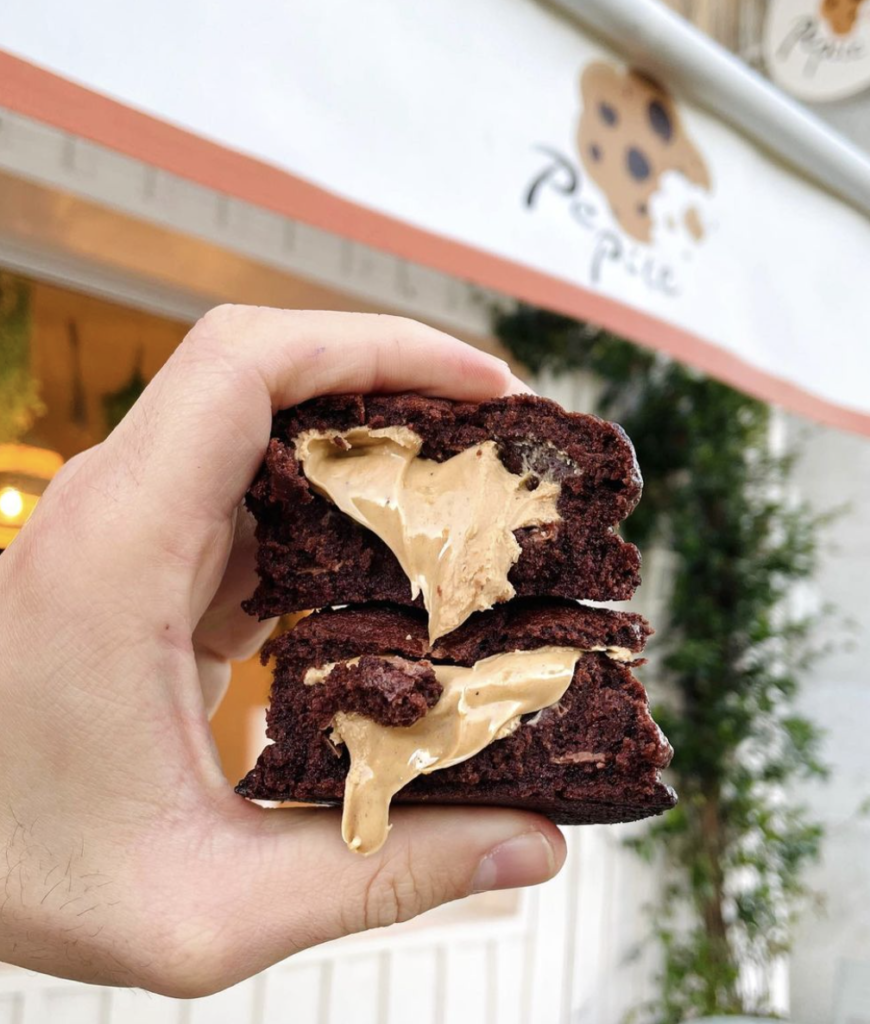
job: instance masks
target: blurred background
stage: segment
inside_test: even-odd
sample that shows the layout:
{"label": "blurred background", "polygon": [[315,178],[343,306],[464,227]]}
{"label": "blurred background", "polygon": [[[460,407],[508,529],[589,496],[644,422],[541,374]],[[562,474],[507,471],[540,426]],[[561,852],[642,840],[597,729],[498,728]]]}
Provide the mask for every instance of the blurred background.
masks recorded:
{"label": "blurred background", "polygon": [[[181,128],[156,129],[103,110],[107,135],[92,129],[90,81],[79,72],[65,92],[30,57],[25,14],[0,35],[0,549],[8,547],[62,462],[107,436],[200,314],[219,302],[398,313],[422,319],[503,357],[543,396],[623,422],[637,447],[647,493],[623,532],[643,547],[645,583],[633,605],[658,628],[642,678],[676,752],[670,779],[682,796],[679,808],[658,823],[568,830],[570,857],[560,877],[534,891],[483,895],[400,926],[311,950],[223,994],[186,1003],[129,991],[96,989],[0,967],[0,1024],[279,1024],[509,1024],[668,1024],[704,1018],[782,1018],[805,1024],[870,1024],[870,768],[865,739],[870,710],[868,614],[862,584],[870,573],[870,407],[853,397],[866,392],[870,322],[860,283],[870,250],[870,3],[859,0],[683,0],[590,4],[503,0],[475,13],[475,33],[491,25],[495,40],[522,33],[527,58],[515,86],[547,77],[533,29],[580,68],[605,58],[621,77],[640,67],[641,78],[586,77],[570,96],[569,132],[552,147],[544,113],[528,171],[501,171],[517,210],[542,213],[517,243],[535,257],[568,222],[554,214],[556,196],[573,197],[568,219],[581,225],[604,210],[588,266],[569,291],[561,241],[532,270],[562,283],[544,286],[491,260],[514,242],[497,234],[485,258],[458,260],[439,238],[402,244],[349,207],[327,209],[318,194],[297,189],[292,216],[265,169],[253,193],[230,160],[220,189],[187,158]],[[663,111],[654,134],[685,146],[667,181],[633,173],[632,194],[612,184],[617,174],[564,157],[578,112],[605,102],[630,110],[630,83]],[[406,79],[371,91],[370,123],[348,140],[341,171],[355,182],[375,170],[371,193],[380,208],[417,226],[439,218],[379,148],[383,121],[407,116]],[[238,664],[213,728],[228,779],[235,784],[263,748],[269,673],[255,660]],[[710,254],[726,233],[715,204],[728,176],[745,175],[744,151],[766,168],[733,193],[732,221],[756,201],[774,212],[742,225],[740,260],[717,255],[710,279],[696,269],[707,234]],[[316,122],[334,113],[312,87],[275,100],[303,150],[319,151]],[[776,255],[750,258],[757,235],[788,240],[792,220],[808,233],[788,272],[816,283],[790,291],[777,276]],[[679,242],[665,244],[656,232],[675,229],[666,201],[688,181],[692,201]],[[444,39],[431,37],[433,54],[474,49],[443,4]],[[158,31],[184,37],[207,8],[191,2]],[[95,69],[108,46],[130,45],[131,20],[123,37],[93,23]],[[475,152],[460,149],[444,162],[460,192]],[[695,287],[697,308],[670,315],[667,296]],[[375,6],[401,39],[408,14],[382,0]],[[595,130],[580,120],[578,145],[597,163]],[[471,133],[487,146],[491,127],[470,105]],[[364,60],[346,79],[363,92],[369,69]],[[489,109],[510,108],[516,97],[493,90]],[[157,154],[175,140],[174,159],[143,159],[141,148]],[[730,131],[745,150],[724,145]]]}

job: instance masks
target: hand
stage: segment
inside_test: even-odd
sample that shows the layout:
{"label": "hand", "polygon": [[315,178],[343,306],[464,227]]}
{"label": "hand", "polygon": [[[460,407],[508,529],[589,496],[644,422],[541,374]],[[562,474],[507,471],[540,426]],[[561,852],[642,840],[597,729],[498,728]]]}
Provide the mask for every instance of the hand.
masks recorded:
{"label": "hand", "polygon": [[499,809],[395,808],[390,840],[379,854],[365,859],[350,854],[341,842],[338,812],[320,809],[265,810],[236,796],[221,772],[207,721],[229,681],[230,660],[251,657],[269,632],[238,609],[254,587],[252,530],[239,505],[266,449],[273,411],[323,393],[413,391],[475,401],[522,389],[505,364],[419,323],[386,316],[220,307],[201,319],[108,440],[71,460],[52,483],[26,527],[0,560],[0,843],[0,959],[31,969],[101,984],[138,986],[172,996],[197,996],[220,990],[301,949],[348,933],[401,921],[472,891],[534,884],[553,876],[564,860],[564,841],[555,826],[535,814]]}

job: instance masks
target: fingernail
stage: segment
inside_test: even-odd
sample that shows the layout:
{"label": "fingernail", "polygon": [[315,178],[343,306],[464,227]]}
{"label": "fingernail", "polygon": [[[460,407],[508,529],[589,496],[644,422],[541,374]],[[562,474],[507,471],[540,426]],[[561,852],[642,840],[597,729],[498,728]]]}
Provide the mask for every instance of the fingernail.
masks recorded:
{"label": "fingernail", "polygon": [[472,893],[514,888],[537,884],[548,880],[556,873],[557,863],[554,848],[541,832],[530,832],[516,837],[497,846],[482,859],[473,877],[471,889]]}

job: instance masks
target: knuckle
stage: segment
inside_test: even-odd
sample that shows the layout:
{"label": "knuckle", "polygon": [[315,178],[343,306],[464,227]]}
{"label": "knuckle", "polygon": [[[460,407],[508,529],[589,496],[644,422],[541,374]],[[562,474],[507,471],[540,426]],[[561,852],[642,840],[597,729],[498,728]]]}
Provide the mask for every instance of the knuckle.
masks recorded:
{"label": "knuckle", "polygon": [[21,530],[13,548],[18,564],[19,578],[46,579],[54,575],[51,569],[69,558],[69,554],[80,541],[82,532],[91,521],[89,496],[73,479],[59,480],[48,488],[40,500],[34,514]]}
{"label": "knuckle", "polygon": [[240,321],[250,315],[250,307],[227,303],[212,308],[202,315],[190,330],[183,344],[188,349],[227,343],[232,340]]}
{"label": "knuckle", "polygon": [[219,329],[234,322],[249,311],[250,307],[232,303],[223,303],[211,308],[200,319],[193,329],[202,326],[210,329],[215,328]]}
{"label": "knuckle", "polygon": [[75,458],[68,463],[68,472],[55,478],[44,493],[27,527],[33,526],[32,540],[40,544],[40,550],[54,558],[67,560],[86,546],[93,546],[104,534],[109,522],[114,501],[116,481],[95,458],[98,449],[90,449],[78,463]]}
{"label": "knuckle", "polygon": [[406,921],[429,909],[438,902],[427,879],[416,870],[413,857],[406,847],[380,863],[365,883],[359,907],[360,922],[358,930],[368,930],[387,926]]}
{"label": "knuckle", "polygon": [[42,499],[42,509],[60,523],[78,522],[92,504],[93,494],[92,489],[83,485],[81,480],[76,480],[71,474],[63,478],[53,481],[51,486],[47,489]]}
{"label": "knuckle", "polygon": [[74,455],[63,464],[49,483],[43,498],[52,494],[69,481],[79,470],[83,468],[99,449],[99,444],[91,447]]}

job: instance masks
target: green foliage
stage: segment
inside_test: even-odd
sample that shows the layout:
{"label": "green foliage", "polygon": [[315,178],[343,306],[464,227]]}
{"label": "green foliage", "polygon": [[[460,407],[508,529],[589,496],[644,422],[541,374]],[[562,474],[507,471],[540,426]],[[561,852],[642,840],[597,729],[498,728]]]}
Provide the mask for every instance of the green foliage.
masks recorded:
{"label": "green foliage", "polygon": [[711,1013],[770,1013],[767,997],[748,998],[740,986],[741,965],[768,966],[788,948],[793,918],[804,897],[803,869],[820,852],[821,828],[787,800],[785,785],[798,777],[823,776],[817,728],[794,710],[799,678],[818,653],[809,647],[809,620],[788,616],[789,590],[814,572],[820,517],[787,499],[791,458],[774,455],[769,448],[770,411],[763,403],[601,330],[552,314],[524,307],[495,315],[495,331],[514,355],[535,371],[589,370],[605,382],[599,412],[620,421],[634,442],[645,481],[644,499],[623,528],[626,537],[642,545],[657,541],[673,553],[675,565],[668,623],[658,623],[657,691],[670,695],[654,712],[676,751],[671,772],[682,802],[632,845],[647,859],[663,854],[669,883],[653,918],[663,954],[659,1000],[644,1009],[647,1021],[672,1024]]}
{"label": "green foliage", "polygon": [[0,443],[10,443],[20,440],[44,410],[40,398],[37,384],[29,371],[30,307],[30,293],[27,283],[6,273],[0,273]]}
{"label": "green foliage", "polygon": [[136,362],[129,378],[118,390],[104,395],[102,399],[103,408],[108,432],[114,430],[136,402],[143,392],[148,382],[143,375],[141,366],[143,357],[141,350],[137,356]]}

